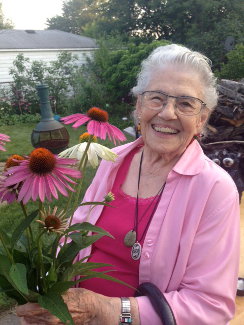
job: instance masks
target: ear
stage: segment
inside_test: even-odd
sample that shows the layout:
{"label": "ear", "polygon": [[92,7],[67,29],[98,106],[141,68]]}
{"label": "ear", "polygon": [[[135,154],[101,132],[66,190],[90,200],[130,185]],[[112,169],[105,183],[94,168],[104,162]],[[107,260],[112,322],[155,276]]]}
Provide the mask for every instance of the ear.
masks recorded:
{"label": "ear", "polygon": [[210,114],[209,110],[205,109],[206,110],[203,110],[197,121],[197,129],[198,133],[202,133],[201,132],[203,129],[208,120]]}
{"label": "ear", "polygon": [[141,97],[139,94],[136,101],[136,110],[137,116],[140,116],[141,114],[142,109],[141,106]]}

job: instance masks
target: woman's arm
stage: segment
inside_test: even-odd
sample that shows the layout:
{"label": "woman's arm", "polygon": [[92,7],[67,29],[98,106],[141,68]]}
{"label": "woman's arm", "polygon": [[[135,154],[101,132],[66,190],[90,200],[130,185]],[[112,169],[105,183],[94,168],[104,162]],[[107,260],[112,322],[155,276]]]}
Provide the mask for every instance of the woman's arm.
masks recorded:
{"label": "woman's arm", "polygon": [[[216,203],[211,205],[207,215],[201,220],[190,250],[185,272],[176,290],[168,290],[164,295],[172,309],[176,319],[177,325],[207,325],[211,324],[226,325],[234,315],[237,280],[238,273],[239,251],[239,208],[238,193],[234,190],[222,196],[221,203],[217,204],[216,198],[212,192],[211,199]],[[137,297],[140,313],[141,325],[146,325],[150,322],[154,325],[163,325],[160,321],[146,297]]]}
{"label": "woman's arm", "polygon": [[[120,298],[108,297],[92,292],[92,291],[80,288],[73,288],[68,290],[66,294],[63,296],[64,300],[67,305],[69,310],[76,325],[118,325],[121,312],[121,302]],[[22,318],[22,325],[36,324],[41,325],[55,325],[62,324],[62,322],[52,315],[46,310],[42,308],[37,304],[29,303],[16,308],[17,315]],[[131,304],[131,312],[133,321],[133,325],[140,325],[138,309],[137,303],[135,298],[130,298]]]}

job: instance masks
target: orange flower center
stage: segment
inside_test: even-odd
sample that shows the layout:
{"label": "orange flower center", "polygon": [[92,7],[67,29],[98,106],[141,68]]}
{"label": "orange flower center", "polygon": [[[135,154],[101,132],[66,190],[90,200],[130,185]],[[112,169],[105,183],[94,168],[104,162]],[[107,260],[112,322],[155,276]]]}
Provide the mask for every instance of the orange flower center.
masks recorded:
{"label": "orange flower center", "polygon": [[[82,134],[81,134],[79,138],[79,139],[81,143],[84,142],[88,142],[88,139],[89,141],[91,135],[87,132],[86,132]],[[92,136],[92,142],[97,142],[97,138],[96,136]]]}
{"label": "orange flower center", "polygon": [[107,122],[108,120],[108,113],[104,110],[101,109],[97,107],[93,107],[89,109],[87,113],[87,116],[94,120],[101,122]]}
{"label": "orange flower center", "polygon": [[55,157],[48,149],[42,148],[38,148],[34,150],[33,150],[30,155],[29,167],[32,172],[41,175],[49,173],[51,173],[55,167],[56,161]]}
{"label": "orange flower center", "polygon": [[[5,164],[5,171],[8,168],[16,166],[20,165],[19,164],[19,162],[17,162],[25,159],[24,158],[24,157],[15,154],[15,155],[10,156],[7,160]],[[15,160],[19,160],[17,161],[13,161]]]}
{"label": "orange flower center", "polygon": [[45,222],[45,226],[48,230],[50,228],[52,229],[56,229],[54,230],[60,229],[61,225],[61,222],[59,218],[53,215],[48,215],[45,219],[44,224]]}

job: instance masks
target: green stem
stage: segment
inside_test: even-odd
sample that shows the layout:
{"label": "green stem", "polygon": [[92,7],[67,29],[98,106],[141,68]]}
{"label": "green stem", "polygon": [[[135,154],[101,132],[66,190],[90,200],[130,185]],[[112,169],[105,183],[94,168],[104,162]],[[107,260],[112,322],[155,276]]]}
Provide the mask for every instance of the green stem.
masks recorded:
{"label": "green stem", "polygon": [[46,232],[45,231],[44,229],[40,234],[37,239],[38,255],[38,260],[40,272],[40,281],[42,282],[43,290],[46,294],[47,291],[45,279],[45,273],[43,260],[42,249],[42,243],[41,239],[42,235]]}
{"label": "green stem", "polygon": [[[28,242],[29,254],[31,250],[31,242],[35,241],[34,240],[32,230],[30,226],[28,226],[28,228],[26,230],[27,240]],[[28,218],[27,212],[25,206],[21,200],[20,203],[23,213],[26,219],[27,218]]]}

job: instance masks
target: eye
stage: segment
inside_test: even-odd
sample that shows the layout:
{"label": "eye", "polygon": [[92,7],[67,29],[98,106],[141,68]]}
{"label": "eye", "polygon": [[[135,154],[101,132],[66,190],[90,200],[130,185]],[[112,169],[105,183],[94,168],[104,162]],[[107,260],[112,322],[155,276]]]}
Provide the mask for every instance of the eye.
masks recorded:
{"label": "eye", "polygon": [[217,158],[213,158],[215,159],[211,159],[217,164],[220,165],[220,160]]}
{"label": "eye", "polygon": [[235,161],[231,158],[224,158],[223,161],[223,165],[226,167],[231,167],[234,163]]}
{"label": "eye", "polygon": [[194,109],[195,105],[195,103],[193,99],[185,98],[178,98],[177,101],[178,105],[184,108],[190,108]]}

